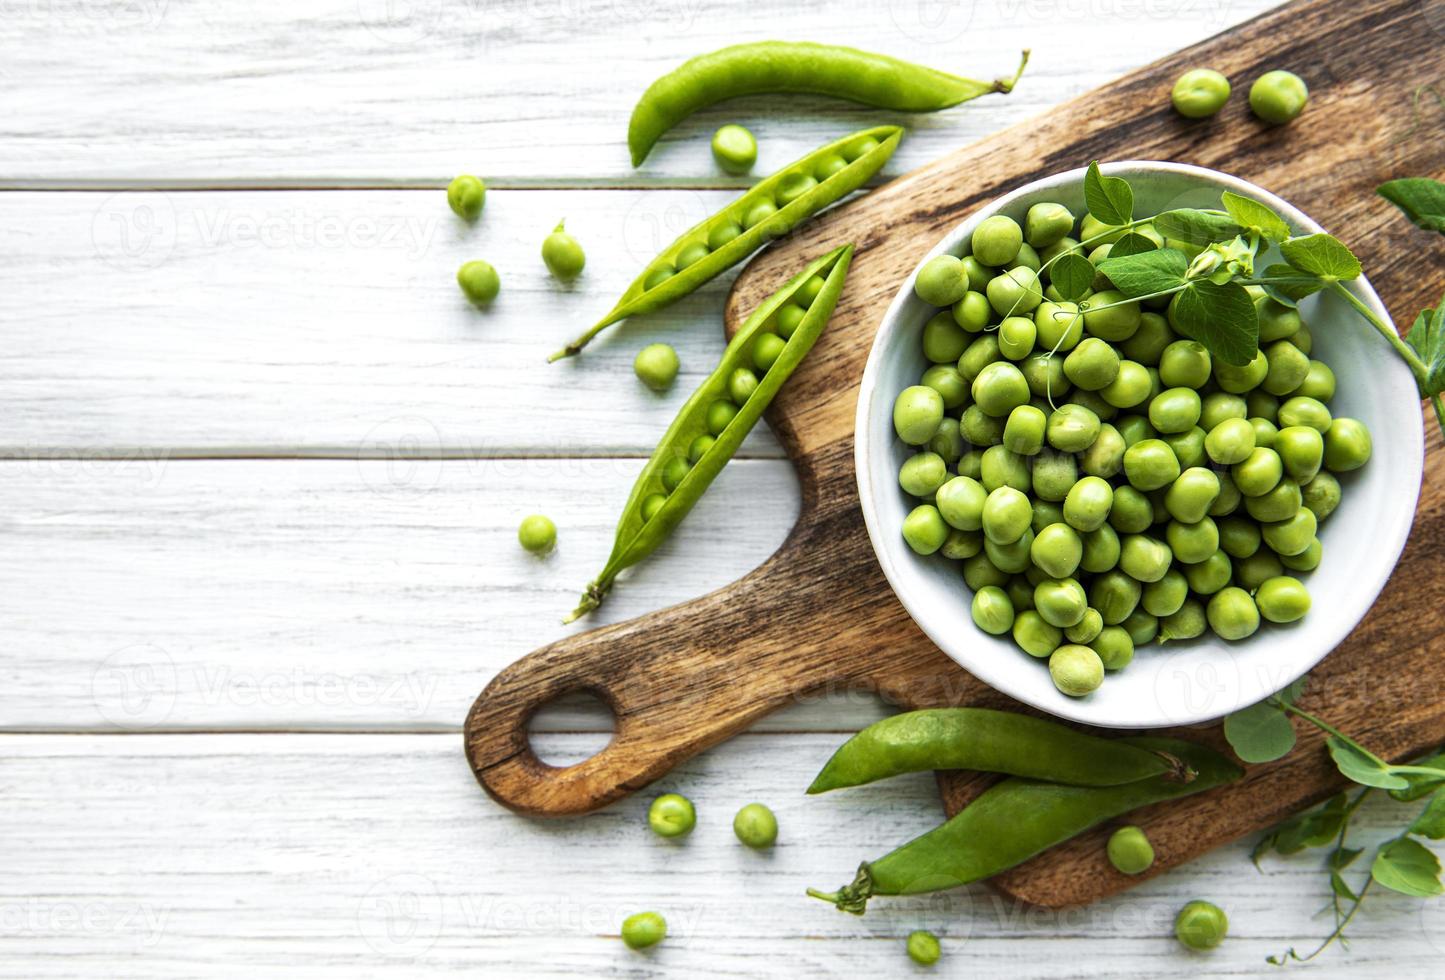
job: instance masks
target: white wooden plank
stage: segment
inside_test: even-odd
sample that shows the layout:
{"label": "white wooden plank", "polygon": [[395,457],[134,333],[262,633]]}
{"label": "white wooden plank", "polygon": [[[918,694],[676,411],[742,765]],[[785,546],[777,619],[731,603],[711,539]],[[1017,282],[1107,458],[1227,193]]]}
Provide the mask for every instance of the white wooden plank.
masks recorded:
{"label": "white wooden plank", "polygon": [[[137,462],[38,460],[0,464],[0,535],[7,557],[0,567],[0,728],[12,730],[295,729],[457,730],[471,702],[498,669],[556,638],[702,595],[744,574],[777,549],[796,518],[799,491],[785,461],[734,461],[671,540],[629,576],[599,612],[567,628],[559,622],[606,559],[618,515],[642,461],[562,459],[527,461],[173,461],[154,466]],[[810,704],[803,718],[814,729],[854,729],[879,715],[876,700],[840,690]],[[528,512],[548,513],[559,526],[559,548],[542,561],[524,553],[515,540],[517,523]],[[610,718],[573,706],[544,717],[544,728],[610,728]],[[741,498],[750,501],[745,517],[735,511]]]}
{"label": "white wooden plank", "polygon": [[[527,0],[295,0],[286,4],[230,5],[183,0],[98,0],[88,3],[13,3],[0,21],[0,66],[8,96],[0,128],[0,181],[9,186],[256,182],[284,181],[302,185],[389,182],[438,185],[455,172],[480,171],[504,184],[653,179],[722,182],[706,149],[708,136],[722,122],[745,122],[762,142],[758,172],[766,172],[845,132],[883,121],[902,121],[914,130],[888,171],[897,174],[1268,9],[1274,0],[1125,0],[1104,4],[985,0],[976,3],[890,2],[733,4],[696,0],[664,7],[613,0],[541,3]],[[983,79],[1011,73],[1020,48],[1034,49],[1032,67],[1013,96],[988,98],[936,115],[898,116],[819,98],[751,98],[701,113],[672,132],[641,171],[632,171],[625,146],[626,119],[650,81],[696,54],[728,44],[774,37],[857,45]]]}
{"label": "white wooden plank", "polygon": [[[930,976],[1230,977],[1267,975],[1264,957],[1327,931],[1314,913],[1327,897],[1317,859],[1272,860],[1258,873],[1243,842],[1090,908],[1050,912],[1020,908],[978,888],[910,899],[879,900],[861,920],[803,897],[805,886],[841,884],[860,858],[876,856],[940,819],[930,777],[919,775],[816,799],[800,791],[838,741],[832,735],[746,735],[687,764],[656,788],[685,792],[699,805],[699,828],[680,844],[658,840],[645,827],[646,792],[586,818],[546,824],[516,817],[487,800],[470,778],[455,736],[12,736],[0,738],[0,841],[0,977],[247,976],[272,971],[308,978],[473,975],[493,977],[661,976],[698,968],[723,977],[910,976],[901,940],[914,927],[942,934],[947,955]],[[1436,976],[1445,905],[1383,895],[1372,898],[1354,927],[1351,952],[1333,951],[1311,969],[1311,976]],[[1170,937],[1176,908],[1195,896],[1216,900],[1231,914],[1230,938],[1209,955],[1188,955]],[[737,807],[756,798],[776,809],[781,825],[779,844],[768,853],[749,852],[734,840],[729,820]],[[668,916],[672,935],[651,954],[630,954],[616,938],[621,918],[652,908]],[[1378,804],[1363,811],[1362,843],[1377,841],[1400,820],[1400,809]]]}
{"label": "white wooden plank", "polygon": [[[496,192],[475,229],[454,218],[439,191],[265,192],[0,193],[0,318],[6,342],[0,357],[0,455],[335,455],[347,457],[649,454],[686,397],[715,366],[723,349],[721,310],[730,275],[664,311],[620,325],[575,359],[549,366],[544,358],[606,312],[640,269],[676,234],[732,199],[727,191]],[[562,287],[549,277],[538,255],[543,238],[563,216],[588,251],[588,267],[575,286]],[[677,347],[683,368],[671,392],[656,396],[634,377],[630,364],[638,348],[659,339]],[[457,268],[471,258],[486,258],[500,269],[503,291],[491,310],[479,311],[466,302],[453,279]],[[779,456],[778,446],[762,425],[743,448],[743,455]]]}

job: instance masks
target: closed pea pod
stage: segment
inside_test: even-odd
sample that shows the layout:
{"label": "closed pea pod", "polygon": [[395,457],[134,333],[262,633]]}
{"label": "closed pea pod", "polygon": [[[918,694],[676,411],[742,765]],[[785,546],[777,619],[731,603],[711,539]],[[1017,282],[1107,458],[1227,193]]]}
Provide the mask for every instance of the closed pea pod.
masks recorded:
{"label": "closed pea pod", "polygon": [[[730,342],[719,365],[685,403],[635,483],[617,529],[613,549],[601,573],[588,586],[576,609],[566,618],[569,622],[600,606],[619,572],[648,557],[684,518],[737,449],[777,393],[822,333],[841,293],[854,249],[850,244],[817,259],[756,309]],[[766,328],[776,310],[792,299],[813,275],[822,275],[826,281],[798,328],[746,402],[736,407],[726,396],[731,374],[750,356],[755,340]],[[706,434],[715,437],[673,490],[665,492],[664,469],[675,459],[685,459],[698,438]],[[730,407],[731,411],[715,411],[719,405]]]}
{"label": "closed pea pod", "polygon": [[804,42],[761,41],[730,46],[693,58],[652,83],[635,106],[628,126],[628,142],[634,167],[640,165],[663,134],[692,113],[723,100],[741,96],[770,93],[804,93],[830,96],[882,109],[913,112],[938,111],[987,94],[1011,92],[1027,61],[1026,51],[1014,77],[987,82],[956,76],[878,54],[845,47]]}
{"label": "closed pea pod", "polygon": [[[904,131],[898,126],[882,126],[858,132],[812,152],[755,185],[725,209],[683,233],[651,261],[601,320],[549,358],[549,362],[579,353],[603,329],[627,317],[653,311],[687,295],[748,256],[761,245],[862,186],[891,157]],[[779,196],[798,186],[798,177],[813,174],[820,160],[866,145],[870,147],[841,169],[780,206]],[[745,229],[713,251],[708,249],[716,228],[740,224]]]}
{"label": "closed pea pod", "polygon": [[863,863],[852,883],[830,894],[809,888],[809,895],[832,903],[841,910],[861,915],[873,896],[918,894],[956,887],[997,874],[1100,823],[1144,806],[1211,789],[1238,779],[1243,771],[1214,750],[1181,740],[1156,737],[1133,737],[1118,740],[1135,747],[1165,753],[1180,759],[1194,774],[1187,783],[1170,774],[1109,787],[1079,787],[1015,777],[996,783],[946,823],[877,860]]}

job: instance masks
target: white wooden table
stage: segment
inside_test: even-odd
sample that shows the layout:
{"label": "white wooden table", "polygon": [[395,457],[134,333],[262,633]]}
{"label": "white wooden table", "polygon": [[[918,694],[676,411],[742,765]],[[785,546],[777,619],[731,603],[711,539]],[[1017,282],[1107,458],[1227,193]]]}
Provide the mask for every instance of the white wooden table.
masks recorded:
{"label": "white wooden table", "polygon": [[[1052,913],[1009,906],[984,889],[885,903],[858,920],[801,897],[939,819],[934,787],[926,775],[814,801],[800,791],[839,739],[885,711],[877,702],[842,695],[797,705],[663,780],[698,801],[701,824],[681,845],[656,840],[644,826],[645,794],[583,819],[541,824],[502,811],[477,789],[463,761],[458,726],[470,701],[500,666],[565,632],[557,620],[600,563],[629,483],[680,401],[719,354],[722,281],[669,310],[618,330],[576,361],[548,368],[542,356],[603,311],[653,250],[743,186],[714,172],[706,138],[724,120],[749,124],[761,140],[760,174],[880,115],[818,99],[756,99],[688,121],[633,172],[623,142],[628,110],[650,79],[689,55],[735,41],[780,36],[859,44],[971,75],[1006,74],[1025,45],[1035,58],[1016,94],[917,119],[888,172],[894,175],[1267,8],[1272,0],[1157,0],[726,4],[629,0],[295,0],[279,5],[188,0],[27,1],[0,5],[0,851],[0,977],[401,976],[907,975],[901,936],[923,926],[945,937],[939,975],[1243,975],[1269,972],[1263,957],[1325,932],[1323,878],[1313,858],[1249,866],[1244,842],[1094,908]],[[774,441],[759,432],[673,541],[592,622],[619,620],[715,588],[760,562],[783,538],[797,508],[796,484]],[[1352,953],[1331,952],[1313,971],[1437,975],[1445,908],[1381,897],[1359,917]],[[1209,957],[1187,956],[1169,936],[1172,912],[1195,895],[1220,901],[1234,921],[1229,943]],[[607,718],[575,703],[540,718],[536,742],[549,759],[581,758],[603,742]],[[579,285],[557,289],[537,258],[541,238],[562,215],[589,252]],[[652,338],[675,344],[685,367],[669,395],[650,395],[630,375],[632,353]],[[783,836],[770,854],[749,853],[731,838],[731,813],[756,798],[778,811]],[[440,187],[459,171],[485,175],[492,185],[483,221],[467,228],[447,212]],[[505,286],[491,312],[468,308],[451,277],[471,257],[493,260]],[[667,914],[670,939],[647,956],[628,952],[616,938],[622,916],[649,907]],[[531,510],[552,514],[561,529],[557,554],[537,562],[515,546],[516,521]],[[728,509],[746,491],[754,516],[739,526]]]}

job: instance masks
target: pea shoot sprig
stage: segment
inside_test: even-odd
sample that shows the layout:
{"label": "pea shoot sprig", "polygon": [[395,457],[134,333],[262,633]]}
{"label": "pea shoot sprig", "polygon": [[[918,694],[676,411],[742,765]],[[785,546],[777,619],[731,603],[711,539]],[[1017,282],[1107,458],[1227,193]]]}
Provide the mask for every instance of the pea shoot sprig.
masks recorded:
{"label": "pea shoot sprig", "polygon": [[[1326,733],[1326,747],[1340,773],[1360,788],[1352,792],[1341,792],[1317,808],[1301,813],[1272,829],[1257,844],[1251,856],[1256,863],[1271,851],[1288,856],[1310,848],[1330,847],[1327,860],[1334,928],[1313,950],[1302,955],[1293,948],[1268,960],[1276,965],[1313,959],[1337,940],[1347,945],[1345,932],[1372,887],[1378,886],[1413,897],[1428,898],[1445,893],[1439,858],[1417,838],[1435,841],[1445,838],[1445,751],[1414,765],[1392,765],[1322,719],[1295,704],[1304,687],[1304,679],[1260,703],[1228,716],[1223,730],[1235,753],[1246,763],[1262,763],[1281,758],[1294,748],[1296,737],[1290,717],[1299,718]],[[1378,789],[1404,804],[1429,799],[1402,832],[1377,846],[1367,878],[1353,887],[1344,874],[1365,850],[1348,844],[1349,822],[1363,801]]]}
{"label": "pea shoot sprig", "polygon": [[[1091,305],[1090,298],[1096,272],[1106,278],[1127,302],[1170,297],[1170,322],[1181,332],[1203,344],[1213,356],[1233,365],[1246,365],[1259,354],[1258,317],[1250,286],[1262,291],[1271,299],[1290,308],[1316,292],[1336,293],[1387,340],[1412,371],[1422,398],[1430,401],[1445,432],[1445,298],[1436,308],[1423,310],[1406,340],[1345,286],[1363,273],[1360,262],[1343,242],[1325,233],[1294,236],[1283,219],[1264,203],[1226,191],[1221,196],[1221,208],[1175,208],[1144,219],[1134,219],[1134,192],[1125,178],[1102,175],[1096,161],[1089,165],[1083,186],[1088,211],[1108,229],[1044,263],[1063,301],[1076,302],[1081,313],[1113,306],[1120,302]],[[1423,228],[1445,231],[1445,185],[1419,177],[1384,184],[1380,191]],[[1086,246],[1103,243],[1113,237],[1107,256],[1095,266],[1082,254]],[[1282,261],[1260,265],[1274,248]]]}

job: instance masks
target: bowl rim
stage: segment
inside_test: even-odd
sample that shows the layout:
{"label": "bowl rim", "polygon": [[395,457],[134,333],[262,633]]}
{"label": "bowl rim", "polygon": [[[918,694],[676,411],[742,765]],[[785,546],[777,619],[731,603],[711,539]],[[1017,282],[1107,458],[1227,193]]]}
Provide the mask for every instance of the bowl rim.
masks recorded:
{"label": "bowl rim", "polygon": [[[1030,688],[1012,683],[1007,672],[991,667],[988,657],[969,657],[956,651],[955,644],[930,625],[931,617],[916,599],[911,601],[890,557],[894,543],[885,534],[869,463],[873,450],[868,431],[888,339],[897,330],[912,296],[911,284],[918,269],[933,256],[952,251],[973,226],[985,218],[1008,208],[1014,201],[1040,191],[1081,182],[1088,168],[1080,167],[1031,180],[978,206],[945,233],[901,282],[874,335],[859,387],[854,429],[854,467],[860,503],[870,543],[892,591],[921,631],[950,659],[996,691],[1050,715],[1103,728],[1126,729],[1165,728],[1211,722],[1260,700],[1243,684],[1234,696],[1200,710],[1164,710],[1161,704],[1123,719],[1104,721],[1088,710],[1089,699],[1046,700],[1032,695]],[[1359,591],[1370,594],[1359,620],[1337,622],[1302,668],[1279,681],[1282,688],[1310,671],[1352,633],[1376,601],[1397,564],[1413,525],[1423,476],[1424,434],[1422,413],[1409,413],[1413,428],[1407,443],[1411,448],[1411,458],[1401,461],[1412,475],[1408,488],[1408,507],[1402,498],[1380,542],[1386,545],[1390,561],[1385,574]],[[1145,173],[1166,173],[1186,176],[1266,203],[1290,224],[1309,233],[1325,233],[1324,227],[1295,206],[1267,190],[1233,175],[1196,165],[1164,161],[1126,160],[1099,164],[1103,174],[1129,176]],[[1364,274],[1345,286],[1386,324],[1394,325],[1391,316]],[[1393,357],[1388,362],[1408,391],[1415,391],[1415,381],[1402,361]],[[968,619],[969,630],[978,628]],[[896,490],[895,480],[887,490]]]}

